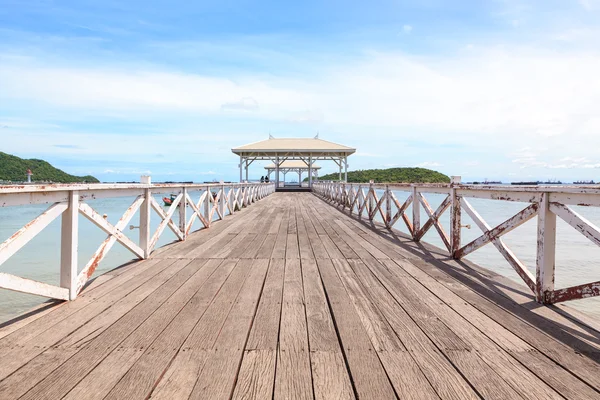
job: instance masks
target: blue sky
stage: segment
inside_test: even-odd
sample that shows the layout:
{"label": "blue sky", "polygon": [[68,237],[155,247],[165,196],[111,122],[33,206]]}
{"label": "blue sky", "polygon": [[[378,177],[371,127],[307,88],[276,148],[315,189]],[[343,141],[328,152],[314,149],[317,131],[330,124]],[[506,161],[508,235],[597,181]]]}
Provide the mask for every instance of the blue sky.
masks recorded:
{"label": "blue sky", "polygon": [[[263,2],[235,1],[206,2],[172,1],[0,1],[0,150],[24,157],[43,158],[73,174],[92,174],[106,181],[131,180],[149,172],[155,180],[233,180],[238,176],[237,161],[230,148],[267,138],[269,133],[276,137],[312,137],[318,132],[322,138],[358,148],[357,154],[350,158],[350,169],[398,166],[426,166],[467,180],[600,179],[600,45],[600,0],[526,1],[507,0],[446,2],[442,0],[354,2],[343,1]],[[253,177],[262,175],[261,163],[254,163]],[[323,172],[336,170],[334,163],[323,163]]]}

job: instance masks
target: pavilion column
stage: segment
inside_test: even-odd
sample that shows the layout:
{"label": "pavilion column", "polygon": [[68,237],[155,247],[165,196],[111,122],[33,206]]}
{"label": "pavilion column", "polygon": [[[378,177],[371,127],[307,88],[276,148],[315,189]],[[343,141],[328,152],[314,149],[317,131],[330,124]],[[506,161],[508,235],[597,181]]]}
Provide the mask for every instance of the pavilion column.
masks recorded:
{"label": "pavilion column", "polygon": [[247,183],[249,178],[248,171],[248,159],[246,159],[245,172],[245,179]]}
{"label": "pavilion column", "polygon": [[302,170],[300,169],[298,169],[299,185],[301,188],[302,186]]}
{"label": "pavilion column", "polygon": [[343,180],[342,179],[342,160],[340,157],[339,162],[339,181]]}
{"label": "pavilion column", "polygon": [[309,179],[309,188],[312,188],[312,182],[313,180],[312,175],[313,171],[312,166],[312,157],[310,154],[309,159],[308,167]]}
{"label": "pavilion column", "polygon": [[241,183],[243,180],[243,175],[242,168],[243,162],[243,158],[244,157],[240,156],[239,169],[240,167],[240,177],[239,182]]}
{"label": "pavilion column", "polygon": [[280,164],[279,160],[279,156],[276,157],[275,179],[276,184],[276,188],[279,188],[279,164]]}
{"label": "pavilion column", "polygon": [[345,167],[344,176],[345,176],[344,180],[347,184],[348,178],[347,179],[348,174],[348,170],[347,155],[344,159],[344,163]]}

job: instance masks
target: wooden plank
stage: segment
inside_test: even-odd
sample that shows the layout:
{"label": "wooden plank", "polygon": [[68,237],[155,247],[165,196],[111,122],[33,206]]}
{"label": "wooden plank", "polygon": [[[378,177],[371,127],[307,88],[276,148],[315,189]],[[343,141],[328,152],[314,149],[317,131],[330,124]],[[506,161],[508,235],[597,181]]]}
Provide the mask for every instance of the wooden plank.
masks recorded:
{"label": "wooden plank", "polygon": [[351,374],[354,387],[359,398],[387,398],[392,399],[396,398],[394,391],[380,362],[365,330],[334,268],[331,260],[317,260],[317,264],[332,312],[332,316],[337,327],[343,350]]}
{"label": "wooden plank", "polygon": [[240,258],[269,258],[270,253],[266,255],[260,253],[261,248],[266,239],[267,239],[268,235],[258,233],[255,237],[244,250],[243,252],[231,255],[234,257],[238,254]]}
{"label": "wooden plank", "polygon": [[273,400],[274,381],[276,362],[276,350],[245,350],[243,360],[238,377],[233,397],[234,400]]}
{"label": "wooden plank", "polygon": [[[258,258],[273,258],[273,254],[277,238],[277,234],[267,234],[255,257]],[[282,258],[284,257],[279,257]]]}
{"label": "wooden plank", "polygon": [[311,372],[304,300],[302,281],[301,263],[299,259],[286,259],[285,263],[284,284],[279,343],[277,358],[277,367],[275,381],[275,398],[313,399]]}
{"label": "wooden plank", "polygon": [[[561,397],[546,384],[517,362],[490,338],[484,335],[468,322],[477,318],[477,311],[462,315],[451,309],[417,281],[410,276],[406,277],[406,270],[402,268],[403,274],[396,274],[400,266],[410,266],[407,261],[398,261],[388,267],[390,274],[386,274],[380,270],[394,287],[394,294],[402,299],[403,307],[412,299],[420,299],[412,302],[412,308],[418,309],[418,313],[410,312],[415,316],[415,320],[426,334],[441,348],[449,348],[442,335],[437,329],[431,329],[430,321],[438,319],[454,333],[475,350],[477,355],[481,360],[463,356],[461,352],[447,352],[447,357],[460,369],[464,368],[469,372],[463,374],[469,379],[473,378],[475,388],[481,386],[480,393],[490,390],[485,382],[480,380],[480,375],[475,373],[486,371],[497,391],[505,396],[511,395],[513,390],[517,391],[522,397],[535,399],[541,396],[548,399],[557,399]],[[508,333],[503,327],[492,326],[496,331],[494,336],[501,336]],[[523,342],[520,347],[512,346],[511,350],[522,351],[533,350]],[[500,378],[504,381],[493,381]],[[527,381],[527,385],[522,384]]]}
{"label": "wooden plank", "polygon": [[315,260],[305,259],[302,262],[302,276],[305,299],[305,304],[308,334],[308,340],[310,348],[314,394],[316,399],[354,399],[354,394],[346,365],[330,312],[318,269]]}
{"label": "wooden plank", "polygon": [[102,399],[116,384],[142,355],[145,348],[149,347],[162,331],[177,315],[205,284],[222,262],[219,260],[193,260],[188,267],[191,271],[195,271],[193,276],[189,279],[160,307],[141,325],[119,345],[118,350],[111,353],[76,385],[64,399]]}
{"label": "wooden plank", "polygon": [[299,247],[300,259],[314,259],[315,257],[313,253],[311,245],[309,239],[307,229],[304,222],[303,218],[300,212],[298,212],[297,215],[298,244]]}
{"label": "wooden plank", "polygon": [[247,267],[253,260],[225,260],[218,270],[219,275],[207,282],[207,288],[198,292],[198,298],[190,303],[161,334],[153,344],[128,372],[109,394],[108,398],[122,398],[127,397],[144,398],[151,393],[153,397],[159,399],[188,398],[205,363],[209,352],[217,337],[233,305],[232,299],[239,293],[249,271]]}
{"label": "wooden plank", "polygon": [[[188,261],[175,262],[170,268],[171,272],[168,281],[163,280],[154,292],[154,296],[149,296],[132,310],[121,318],[102,333],[93,339],[60,367],[52,366],[53,371],[40,382],[23,395],[22,399],[60,398],[65,395],[72,387],[76,385],[80,378],[92,369],[145,320],[184,283],[191,277],[197,268],[187,266]],[[26,391],[39,377],[40,371],[30,371],[31,375],[22,381],[20,385],[12,384],[6,387]],[[16,375],[12,375],[8,380],[14,380]]]}
{"label": "wooden plank", "polygon": [[269,263],[266,259],[252,260],[252,265],[247,265],[251,270],[241,289],[216,341],[198,378],[190,399],[229,399],[233,392],[248,335],[253,322]]}
{"label": "wooden plank", "polygon": [[322,256],[321,259],[344,259],[345,257],[335,244],[333,240],[327,235],[320,235],[319,238],[325,249],[328,255],[327,257]]}
{"label": "wooden plank", "polygon": [[299,259],[300,257],[298,238],[298,234],[288,234],[287,236],[286,249],[286,259]]}
{"label": "wooden plank", "polygon": [[[496,321],[500,322],[505,328],[543,354],[548,357],[544,369],[552,368],[554,361],[565,369],[557,368],[555,374],[564,374],[567,370],[576,375],[590,385],[596,386],[596,379],[592,377],[592,372],[598,368],[595,362],[585,357],[578,356],[573,350],[565,345],[573,346],[575,338],[564,333],[555,337],[553,323],[547,320],[543,321],[537,316],[523,309],[519,305],[509,301],[488,288],[488,285],[473,286],[468,275],[459,272],[444,268],[445,272],[472,288],[476,289],[480,294],[456,285],[456,281],[431,264],[415,259],[410,262],[432,276],[450,290],[477,309]],[[576,378],[569,393],[585,393],[590,391],[585,386],[578,383]],[[523,352],[514,352],[514,356],[522,361],[527,362],[524,358],[526,354],[535,354]],[[560,388],[548,381],[556,391]],[[529,358],[530,361],[534,362],[537,358]],[[581,347],[584,343],[579,342],[577,346]],[[540,375],[548,380],[548,375]],[[563,395],[568,392],[560,390]],[[567,373],[565,379],[570,380]]]}
{"label": "wooden plank", "polygon": [[282,259],[271,259],[270,265],[264,288],[255,318],[255,322],[252,327],[248,341],[245,348],[248,350],[276,350],[279,337],[279,331],[282,299],[284,276],[284,269],[285,261]]}
{"label": "wooden plank", "polygon": [[[413,320],[398,303],[390,301],[390,294],[374,276],[364,263],[353,260],[351,265],[367,291],[394,330],[429,383],[440,398],[477,398],[477,395],[464,378],[423,333],[415,324]],[[409,381],[419,384],[424,381],[420,376],[414,376]],[[426,393],[431,390],[425,386],[420,386],[417,392],[422,391]],[[394,356],[396,352],[388,352],[388,356]],[[398,381],[395,386],[400,387],[402,383]],[[391,368],[395,364],[391,363],[386,368]],[[414,368],[410,368],[406,371],[414,371]]]}

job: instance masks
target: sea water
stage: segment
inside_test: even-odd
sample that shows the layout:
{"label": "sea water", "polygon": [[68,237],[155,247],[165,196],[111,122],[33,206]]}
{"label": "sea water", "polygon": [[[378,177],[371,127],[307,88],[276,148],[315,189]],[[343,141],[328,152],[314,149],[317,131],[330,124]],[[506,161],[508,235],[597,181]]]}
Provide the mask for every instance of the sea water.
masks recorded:
{"label": "sea water", "polygon": [[[561,288],[600,280],[600,248],[594,244],[559,218],[557,218],[556,275],[556,287]],[[55,285],[59,285],[60,255],[60,218],[58,218],[11,258],[0,266],[0,271]],[[537,217],[503,236],[504,242],[535,276]],[[4,241],[30,221],[42,213],[49,205],[29,205],[0,208],[0,242]],[[528,203],[478,199],[467,199],[492,228],[527,207]],[[8,320],[43,302],[45,298],[0,289],[0,322]],[[106,239],[107,235],[84,217],[79,215],[79,240],[78,265],[83,268],[101,243]],[[492,244],[488,244],[466,257],[483,267],[522,283],[521,279]],[[133,196],[86,201],[100,214],[106,214],[109,222],[114,225],[133,201]],[[133,254],[117,242],[100,264],[93,276],[97,276],[135,258]],[[572,306],[600,318],[600,297],[567,302]],[[462,228],[462,241],[463,245],[480,236],[481,232],[464,211],[462,212],[462,225],[470,224],[472,229]],[[600,208],[570,206],[576,211],[595,224],[600,225]],[[128,225],[134,225],[134,230],[126,228],[124,233],[138,244],[139,210]],[[436,230],[433,226],[422,240],[440,247],[445,248]],[[157,247],[170,243],[177,238],[167,227],[158,242]],[[424,194],[434,211],[444,198],[444,195]],[[162,219],[152,210],[151,227],[153,233]],[[449,212],[445,212],[440,221],[449,233]],[[408,196],[408,192],[395,191],[395,195],[402,204]],[[399,220],[394,227],[407,234],[403,221]],[[421,206],[421,218],[422,224],[428,219]],[[199,229],[203,226],[197,219],[192,229]],[[179,212],[175,212],[173,219],[177,224]],[[161,196],[154,197],[162,204]],[[406,214],[411,215],[412,211],[410,206]]]}

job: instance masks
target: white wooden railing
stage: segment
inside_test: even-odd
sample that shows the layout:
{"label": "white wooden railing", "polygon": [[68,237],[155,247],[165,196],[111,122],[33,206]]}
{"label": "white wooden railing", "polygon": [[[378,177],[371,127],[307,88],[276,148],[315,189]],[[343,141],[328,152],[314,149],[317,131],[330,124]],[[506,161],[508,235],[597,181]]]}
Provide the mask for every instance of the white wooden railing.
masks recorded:
{"label": "white wooden railing", "polygon": [[[189,234],[196,219],[200,220],[203,228],[209,228],[216,214],[219,220],[223,219],[227,210],[232,214],[274,192],[274,183],[242,183],[236,184],[124,184],[50,185],[0,186],[0,207],[39,204],[50,204],[49,208],[27,224],[0,245],[0,266],[58,217],[62,218],[60,245],[61,249],[60,276],[60,287],[0,272],[0,288],[8,289],[63,300],[74,300],[114,244],[119,243],[140,259],[148,258],[155,248],[160,237],[167,227],[173,232],[178,240],[183,241]],[[107,237],[80,272],[78,268],[78,217],[80,213],[105,233]],[[114,226],[85,201],[112,197],[136,197],[133,202]],[[139,209],[139,240],[137,244],[123,233]],[[157,194],[176,194],[169,208],[165,211],[153,196]],[[150,222],[152,209],[161,220],[156,231],[152,232]],[[173,219],[175,213],[179,213],[178,224]]]}
{"label": "white wooden railing", "polygon": [[[319,182],[313,184],[313,192],[327,201],[347,209],[361,218],[365,217],[372,221],[379,215],[387,228],[391,229],[399,220],[403,221],[414,241],[420,241],[429,229],[434,227],[452,258],[460,259],[491,242],[518,274],[535,295],[538,302],[548,304],[600,295],[600,281],[559,289],[554,287],[555,269],[556,221],[557,215],[596,245],[600,245],[600,229],[573,210],[568,205],[600,207],[600,189],[591,187],[505,186],[493,186],[453,184],[356,184],[333,182]],[[506,245],[501,236],[538,216],[536,273],[535,277]],[[495,227],[490,227],[469,202],[468,198],[488,199],[529,203],[524,209]],[[482,232],[481,236],[466,244],[461,244],[461,211],[465,211]],[[423,193],[432,193],[446,195],[439,207],[433,210]],[[450,209],[450,234],[446,232],[440,222],[440,217]],[[410,192],[407,200],[400,204],[393,191]],[[429,219],[422,224],[420,207],[424,208]],[[412,204],[412,217],[405,212]]]}

